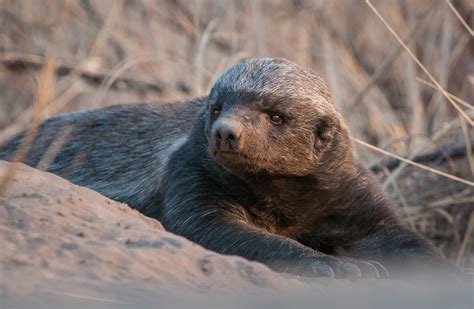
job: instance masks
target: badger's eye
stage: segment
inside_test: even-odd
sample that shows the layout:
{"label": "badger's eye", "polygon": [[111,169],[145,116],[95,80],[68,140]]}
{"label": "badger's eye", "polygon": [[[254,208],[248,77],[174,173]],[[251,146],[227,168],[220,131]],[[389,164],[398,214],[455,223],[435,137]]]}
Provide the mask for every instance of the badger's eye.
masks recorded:
{"label": "badger's eye", "polygon": [[215,118],[219,117],[221,111],[221,107],[213,107],[212,110],[212,116]]}
{"label": "badger's eye", "polygon": [[283,116],[280,115],[275,113],[271,113],[273,114],[269,114],[270,120],[275,124],[282,124],[284,119]]}

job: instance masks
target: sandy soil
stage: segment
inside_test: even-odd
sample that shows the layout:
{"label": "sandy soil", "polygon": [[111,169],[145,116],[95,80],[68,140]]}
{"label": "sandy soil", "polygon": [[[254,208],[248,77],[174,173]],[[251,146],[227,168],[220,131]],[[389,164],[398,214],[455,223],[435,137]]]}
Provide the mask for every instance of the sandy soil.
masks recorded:
{"label": "sandy soil", "polygon": [[214,307],[239,307],[243,305],[251,307],[287,307],[296,303],[304,307],[312,307],[316,304],[353,307],[354,305],[380,307],[382,303],[394,302],[400,305],[415,300],[420,304],[442,308],[456,303],[472,305],[472,295],[465,292],[447,296],[448,290],[441,289],[436,290],[411,284],[387,280],[342,281],[327,279],[302,280],[274,273],[265,266],[239,257],[219,255],[164,230],[159,222],[144,216],[125,205],[110,200],[91,190],[79,187],[59,177],[19,164],[12,165],[0,160],[0,175],[4,175],[7,168],[14,168],[15,172],[8,184],[7,193],[0,206],[0,308],[113,307],[207,307],[212,303]]}

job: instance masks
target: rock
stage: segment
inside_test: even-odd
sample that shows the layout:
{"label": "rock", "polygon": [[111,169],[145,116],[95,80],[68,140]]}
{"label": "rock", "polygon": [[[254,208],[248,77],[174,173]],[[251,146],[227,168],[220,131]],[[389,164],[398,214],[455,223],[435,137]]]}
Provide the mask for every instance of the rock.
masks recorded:
{"label": "rock", "polygon": [[[210,302],[216,307],[224,306],[231,307],[246,304],[254,307],[279,305],[287,307],[295,303],[306,305],[338,303],[339,307],[360,302],[364,305],[368,299],[376,298],[383,299],[382,295],[393,295],[394,286],[400,293],[413,296],[422,295],[423,299],[433,300],[433,295],[445,299],[441,294],[428,293],[422,294],[410,284],[392,281],[363,280],[359,283],[326,279],[307,279],[303,281],[295,278],[274,273],[264,265],[233,256],[223,256],[166,231],[158,221],[144,216],[126,205],[111,200],[89,189],[77,186],[55,175],[37,170],[22,164],[12,164],[0,160],[0,184],[7,168],[14,168],[14,175],[9,181],[5,196],[0,201],[0,306],[29,308],[74,307],[145,307],[161,305],[177,305],[207,308]],[[351,297],[347,299],[338,297],[345,290]]]}

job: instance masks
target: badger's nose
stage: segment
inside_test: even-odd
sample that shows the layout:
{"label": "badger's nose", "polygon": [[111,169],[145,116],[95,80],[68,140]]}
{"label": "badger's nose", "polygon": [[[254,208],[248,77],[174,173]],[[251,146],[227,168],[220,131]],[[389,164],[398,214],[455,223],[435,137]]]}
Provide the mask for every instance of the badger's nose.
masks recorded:
{"label": "badger's nose", "polygon": [[216,149],[223,151],[234,151],[238,150],[240,146],[240,142],[241,138],[242,128],[241,124],[237,121],[228,119],[218,119],[214,125],[213,132],[215,144]]}

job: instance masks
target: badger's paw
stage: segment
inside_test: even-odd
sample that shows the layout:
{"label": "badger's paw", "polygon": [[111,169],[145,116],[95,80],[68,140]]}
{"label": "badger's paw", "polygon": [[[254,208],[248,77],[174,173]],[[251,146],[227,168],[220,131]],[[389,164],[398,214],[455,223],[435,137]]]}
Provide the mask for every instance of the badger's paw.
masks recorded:
{"label": "badger's paw", "polygon": [[328,277],[335,278],[388,278],[389,274],[386,268],[380,263],[375,261],[359,260],[351,258],[328,256],[319,256],[310,258],[306,261],[307,265],[304,276]]}

